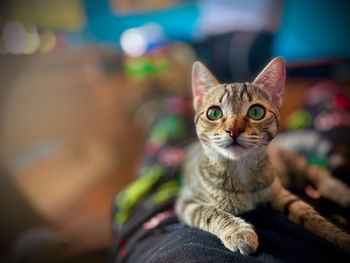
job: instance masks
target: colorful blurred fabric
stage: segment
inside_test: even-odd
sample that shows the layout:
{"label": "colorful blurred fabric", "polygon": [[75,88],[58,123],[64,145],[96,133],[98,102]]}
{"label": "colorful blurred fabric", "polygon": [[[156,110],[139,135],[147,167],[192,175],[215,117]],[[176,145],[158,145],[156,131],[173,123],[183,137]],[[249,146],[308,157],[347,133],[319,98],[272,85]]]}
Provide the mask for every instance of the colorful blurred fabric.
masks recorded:
{"label": "colorful blurred fabric", "polygon": [[[282,139],[287,147],[306,156],[309,163],[327,167],[332,173],[332,174],[350,185],[350,98],[336,82],[329,80],[325,80],[317,83],[306,91],[304,98],[304,107],[293,112],[286,121],[286,127],[290,130],[282,134]],[[322,213],[325,217],[348,233],[350,232],[350,213],[349,209],[343,209],[322,198],[321,194],[310,184],[307,184],[302,192],[298,193],[301,195],[315,206],[318,211]]]}

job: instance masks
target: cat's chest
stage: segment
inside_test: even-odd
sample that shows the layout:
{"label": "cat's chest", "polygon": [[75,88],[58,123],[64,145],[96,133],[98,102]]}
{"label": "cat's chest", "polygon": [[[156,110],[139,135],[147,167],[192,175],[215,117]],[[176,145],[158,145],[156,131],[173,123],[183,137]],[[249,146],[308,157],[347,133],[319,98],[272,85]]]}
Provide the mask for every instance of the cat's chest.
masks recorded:
{"label": "cat's chest", "polygon": [[213,196],[215,200],[214,201],[216,207],[227,212],[237,215],[246,212],[255,208],[261,204],[267,203],[272,200],[273,197],[278,188],[278,178],[274,178],[270,183],[270,184],[260,189],[253,192],[245,191],[234,192],[232,191],[219,191]]}
{"label": "cat's chest", "polygon": [[227,190],[225,191],[236,193],[245,193],[249,195],[259,191],[266,188],[266,187],[270,186],[275,176],[272,170],[263,170],[251,171],[235,169],[229,170],[221,170],[215,171],[215,176],[213,176],[212,181],[218,189]]}

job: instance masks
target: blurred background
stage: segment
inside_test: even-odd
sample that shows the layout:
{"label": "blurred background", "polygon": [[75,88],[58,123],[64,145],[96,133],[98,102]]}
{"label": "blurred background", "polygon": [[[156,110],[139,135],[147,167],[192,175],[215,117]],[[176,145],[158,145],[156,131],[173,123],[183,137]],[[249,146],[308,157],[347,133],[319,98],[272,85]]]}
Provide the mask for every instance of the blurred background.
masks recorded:
{"label": "blurred background", "polygon": [[0,262],[68,262],[96,262],[107,261],[111,237],[111,208],[114,196],[134,178],[138,171],[148,128],[164,96],[168,94],[190,94],[190,75],[192,62],[199,59],[210,68],[221,82],[251,81],[272,57],[283,56],[287,61],[288,77],[281,116],[281,131],[307,123],[307,116],[300,114],[286,121],[292,112],[303,106],[303,97],[308,88],[317,83],[331,83],[348,95],[350,80],[350,25],[348,0],[305,0],[121,0],[10,0],[0,3],[0,199]]}

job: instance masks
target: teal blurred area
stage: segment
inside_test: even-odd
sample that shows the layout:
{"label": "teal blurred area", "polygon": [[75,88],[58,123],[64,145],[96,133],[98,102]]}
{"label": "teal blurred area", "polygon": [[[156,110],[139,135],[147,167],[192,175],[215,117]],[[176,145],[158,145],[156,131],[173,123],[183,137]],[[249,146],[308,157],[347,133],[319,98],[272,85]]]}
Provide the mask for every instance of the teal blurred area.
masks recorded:
{"label": "teal blurred area", "polygon": [[172,6],[155,10],[144,12],[138,11],[131,14],[118,14],[112,11],[108,0],[102,0],[98,1],[92,0],[83,0],[86,12],[87,19],[87,23],[82,33],[83,36],[92,36],[96,41],[109,42],[118,45],[121,34],[127,29],[141,26],[146,23],[153,22],[162,26],[167,36],[174,40],[180,40],[191,41],[193,33],[195,29],[196,21],[199,15],[198,7],[196,6],[194,2],[181,2]]}
{"label": "teal blurred area", "polygon": [[342,58],[350,56],[350,34],[349,1],[345,0],[330,1],[326,0],[284,0],[283,16],[281,26],[276,34],[273,46],[272,56],[282,56],[288,61],[315,59],[334,57]]}

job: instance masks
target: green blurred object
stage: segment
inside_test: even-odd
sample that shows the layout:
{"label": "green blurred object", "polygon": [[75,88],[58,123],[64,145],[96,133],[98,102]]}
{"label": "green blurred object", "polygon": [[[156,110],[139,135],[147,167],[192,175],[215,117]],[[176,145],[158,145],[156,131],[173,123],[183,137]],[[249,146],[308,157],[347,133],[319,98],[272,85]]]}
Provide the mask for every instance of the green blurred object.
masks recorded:
{"label": "green blurred object", "polygon": [[306,157],[309,164],[317,165],[327,167],[328,159],[326,156],[314,154],[306,154]]}
{"label": "green blurred object", "polygon": [[312,122],[312,116],[308,111],[302,110],[298,110],[294,112],[286,119],[286,125],[287,129],[292,130],[297,130],[303,128],[305,128],[311,126]]}
{"label": "green blurred object", "polygon": [[163,168],[158,164],[145,168],[140,172],[140,178],[138,179],[130,185],[121,193],[116,197],[115,203],[119,210],[115,215],[114,219],[117,224],[123,224],[127,219],[133,207],[135,207],[142,199],[151,189],[155,183],[163,173]]}
{"label": "green blurred object", "polygon": [[151,200],[153,204],[159,204],[165,201],[174,196],[176,196],[177,192],[178,192],[179,186],[178,182],[175,180],[171,180],[169,181],[164,183],[160,185],[155,193],[151,196]]}
{"label": "green blurred object", "polygon": [[168,59],[165,55],[158,54],[153,56],[131,57],[126,59],[124,63],[124,69],[127,74],[131,76],[140,77],[142,77],[151,74],[155,74],[160,73],[167,69],[169,64],[169,60]]}
{"label": "green blurred object", "polygon": [[159,124],[159,126],[163,128],[169,135],[169,137],[174,137],[179,135],[184,131],[184,127],[183,120],[181,117],[182,116],[172,116],[174,115],[170,116],[161,120]]}
{"label": "green blurred object", "polygon": [[179,116],[169,116],[160,120],[154,127],[150,133],[150,140],[155,146],[159,147],[165,144],[165,143],[169,138],[177,136],[184,132],[184,126],[182,118]]}

